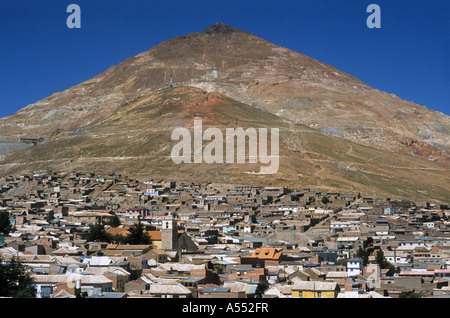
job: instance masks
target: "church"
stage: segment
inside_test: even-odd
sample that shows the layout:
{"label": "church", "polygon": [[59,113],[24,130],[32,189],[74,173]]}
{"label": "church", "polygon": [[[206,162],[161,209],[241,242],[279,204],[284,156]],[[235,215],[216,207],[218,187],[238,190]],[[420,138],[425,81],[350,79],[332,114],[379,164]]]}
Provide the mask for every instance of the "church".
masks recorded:
{"label": "church", "polygon": [[187,235],[185,231],[178,230],[178,221],[171,216],[169,216],[164,219],[162,223],[161,234],[161,249],[165,251],[191,252],[194,252],[198,250],[198,247],[192,239]]}

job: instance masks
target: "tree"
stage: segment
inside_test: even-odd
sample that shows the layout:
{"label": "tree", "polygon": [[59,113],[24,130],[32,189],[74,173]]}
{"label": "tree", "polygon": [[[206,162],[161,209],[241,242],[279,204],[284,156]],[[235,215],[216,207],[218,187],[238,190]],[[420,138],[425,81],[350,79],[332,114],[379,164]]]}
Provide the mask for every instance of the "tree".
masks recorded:
{"label": "tree", "polygon": [[117,235],[112,235],[111,238],[110,242],[116,244],[126,244],[126,237],[124,237],[124,236],[120,234],[115,234]]}
{"label": "tree", "polygon": [[362,259],[363,263],[363,265],[365,268],[368,264],[369,260],[369,255],[367,251],[361,247],[360,246],[357,252],[357,256]]}
{"label": "tree", "polygon": [[323,196],[321,202],[322,200],[322,203],[326,205],[327,204],[330,202],[329,198],[325,196]]}
{"label": "tree", "polygon": [[385,267],[383,268],[388,269],[390,270],[385,274],[388,276],[393,276],[396,272],[396,267],[391,263],[387,261],[385,263]]}
{"label": "tree", "polygon": [[111,242],[112,240],[112,236],[106,232],[105,228],[103,224],[89,224],[89,229],[87,233],[87,241],[92,242],[96,241],[105,242]]}
{"label": "tree", "polygon": [[348,258],[342,258],[337,260],[336,259],[335,265],[341,265],[346,266],[347,264]]}
{"label": "tree", "polygon": [[413,291],[404,291],[399,294],[399,298],[422,298],[423,296],[424,295],[420,293],[416,293]]}
{"label": "tree", "polygon": [[11,228],[11,224],[9,218],[9,214],[6,212],[0,212],[0,233],[8,234],[10,232]]}
{"label": "tree", "polygon": [[376,255],[376,259],[375,260],[376,264],[378,264],[381,269],[384,268],[385,264],[384,252],[382,250],[378,250]]}
{"label": "tree", "polygon": [[108,222],[108,226],[109,225],[112,227],[117,227],[121,225],[121,223],[120,218],[116,215],[112,216]]}
{"label": "tree", "polygon": [[217,274],[220,275],[224,273],[224,267],[221,265],[215,265],[214,268]]}
{"label": "tree", "polygon": [[384,258],[384,254],[382,250],[378,250],[380,251],[377,251],[376,258],[375,262],[380,266],[380,269],[389,269],[389,270],[386,274],[387,276],[391,276],[395,274],[396,270],[395,266],[389,262]]}
{"label": "tree", "polygon": [[0,296],[4,297],[21,298],[35,298],[35,289],[33,285],[33,281],[32,277],[28,274],[28,270],[24,265],[17,261],[13,258],[9,263],[3,263],[0,258]]}
{"label": "tree", "polygon": [[136,223],[138,224],[135,224],[128,229],[128,234],[126,238],[125,237],[125,242],[129,244],[134,244],[138,245],[143,244],[151,244],[151,240],[146,230],[144,225],[140,222]]}

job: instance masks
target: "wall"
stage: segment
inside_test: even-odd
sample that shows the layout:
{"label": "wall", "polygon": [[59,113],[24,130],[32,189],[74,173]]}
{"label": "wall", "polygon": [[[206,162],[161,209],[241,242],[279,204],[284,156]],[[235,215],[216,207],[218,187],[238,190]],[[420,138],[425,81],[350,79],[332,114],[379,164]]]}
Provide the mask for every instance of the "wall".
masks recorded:
{"label": "wall", "polygon": [[[317,291],[302,291],[302,297],[300,298],[319,298],[319,292]],[[321,294],[321,298],[334,298],[336,297],[336,293],[332,291],[322,291]],[[300,296],[300,291],[296,290],[292,291],[292,297],[295,298],[299,298]]]}

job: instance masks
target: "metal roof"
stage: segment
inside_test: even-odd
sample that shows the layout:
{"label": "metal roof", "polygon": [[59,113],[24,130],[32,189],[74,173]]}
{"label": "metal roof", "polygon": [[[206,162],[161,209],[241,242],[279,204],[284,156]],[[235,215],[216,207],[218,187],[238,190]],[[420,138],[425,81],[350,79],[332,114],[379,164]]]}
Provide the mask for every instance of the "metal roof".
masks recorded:
{"label": "metal roof", "polygon": [[258,286],[259,285],[256,285],[250,284],[246,290],[246,293],[249,294],[256,293]]}
{"label": "metal roof", "polygon": [[178,282],[193,283],[201,281],[201,280],[205,278],[203,277],[186,277],[188,278],[179,279]]}
{"label": "metal roof", "polygon": [[102,298],[124,298],[128,295],[125,293],[116,293],[112,292],[114,293],[103,293]]}
{"label": "metal roof", "polygon": [[200,292],[205,293],[212,293],[225,292],[229,292],[230,290],[230,288],[222,287],[209,287],[205,288]]}

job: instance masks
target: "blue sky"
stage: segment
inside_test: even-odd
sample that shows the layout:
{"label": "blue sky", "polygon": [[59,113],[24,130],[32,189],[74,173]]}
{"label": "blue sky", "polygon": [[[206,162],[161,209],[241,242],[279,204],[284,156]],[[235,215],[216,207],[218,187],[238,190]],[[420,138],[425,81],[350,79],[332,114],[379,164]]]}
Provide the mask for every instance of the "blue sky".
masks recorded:
{"label": "blue sky", "polygon": [[[0,0],[0,117],[5,117],[30,104],[89,79],[128,58],[147,50],[163,41],[179,35],[203,31],[216,22],[221,22],[254,34],[274,43],[312,57],[355,76],[374,88],[395,94],[399,97],[450,115],[450,0],[307,0],[278,1],[230,0],[183,0],[164,1],[142,0],[110,0],[106,1],[84,0]],[[79,4],[81,11],[81,29],[69,29],[66,24],[68,4]],[[366,24],[368,4],[379,4],[381,11],[381,29],[369,29]]]}

